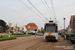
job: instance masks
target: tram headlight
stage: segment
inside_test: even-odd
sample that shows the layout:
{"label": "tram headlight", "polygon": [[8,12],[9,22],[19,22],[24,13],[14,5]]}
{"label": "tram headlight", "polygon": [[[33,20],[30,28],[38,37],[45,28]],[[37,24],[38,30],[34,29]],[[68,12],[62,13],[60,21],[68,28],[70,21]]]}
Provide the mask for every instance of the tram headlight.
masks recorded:
{"label": "tram headlight", "polygon": [[49,36],[49,33],[46,33],[46,36]]}
{"label": "tram headlight", "polygon": [[52,37],[55,37],[55,33],[52,33]]}

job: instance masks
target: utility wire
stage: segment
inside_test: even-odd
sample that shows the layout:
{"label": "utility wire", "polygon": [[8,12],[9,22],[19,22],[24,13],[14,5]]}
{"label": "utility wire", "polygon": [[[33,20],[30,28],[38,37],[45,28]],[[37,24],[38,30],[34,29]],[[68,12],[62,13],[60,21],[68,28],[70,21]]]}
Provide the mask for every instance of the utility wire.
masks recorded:
{"label": "utility wire", "polygon": [[30,1],[30,0],[27,1],[40,13],[48,22],[49,20],[37,9]]}
{"label": "utility wire", "polygon": [[42,0],[41,0],[43,4],[49,13],[52,15],[51,13]]}
{"label": "utility wire", "polygon": [[34,11],[24,2],[21,0],[19,0],[21,3],[29,9],[39,17],[43,20],[45,19],[42,18]]}
{"label": "utility wire", "polygon": [[53,2],[54,1],[50,0],[52,5],[52,7],[54,14],[54,18],[56,16],[55,13]]}
{"label": "utility wire", "polygon": [[45,3],[52,14],[53,15],[54,15],[50,8],[49,7],[46,1],[44,0]]}
{"label": "utility wire", "polygon": [[52,5],[52,7],[54,14],[54,19],[57,24],[57,22],[55,12],[53,2],[53,0],[50,0]]}

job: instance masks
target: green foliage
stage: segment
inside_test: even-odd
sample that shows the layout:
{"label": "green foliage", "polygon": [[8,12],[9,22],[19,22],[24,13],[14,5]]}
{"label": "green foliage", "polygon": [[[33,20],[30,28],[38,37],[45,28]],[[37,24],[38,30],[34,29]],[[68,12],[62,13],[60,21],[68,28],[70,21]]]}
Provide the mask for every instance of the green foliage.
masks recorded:
{"label": "green foliage", "polygon": [[66,39],[69,40],[70,35],[68,34],[64,34],[66,35]]}
{"label": "green foliage", "polygon": [[41,33],[40,29],[39,31],[38,29],[38,33]]}
{"label": "green foliage", "polygon": [[6,25],[6,22],[2,20],[0,20],[0,26],[4,27],[5,29]]}
{"label": "green foliage", "polygon": [[35,35],[35,33],[31,33],[31,35]]}
{"label": "green foliage", "polygon": [[16,37],[21,37],[28,36],[32,36],[32,34],[27,34],[29,35],[23,34],[25,35],[13,35]]}
{"label": "green foliage", "polygon": [[28,36],[32,36],[32,34],[27,34],[29,35],[23,34],[25,35],[10,35],[10,39],[8,36],[9,35],[4,35],[1,39],[1,35],[0,37],[0,41],[11,40],[12,39],[16,39],[16,37],[21,37]]}
{"label": "green foliage", "polygon": [[6,27],[7,29],[6,22],[5,21],[0,19],[0,25],[3,33],[4,31],[5,33]]}
{"label": "green foliage", "polygon": [[9,27],[10,26],[6,25],[6,29],[9,29]]}
{"label": "green foliage", "polygon": [[42,26],[40,31],[39,29],[38,32],[39,33],[44,33],[44,30]]}
{"label": "green foliage", "polygon": [[5,35],[1,38],[0,36],[0,41],[11,40],[12,39],[16,39],[16,37],[10,36],[10,37],[9,39],[8,35]]}

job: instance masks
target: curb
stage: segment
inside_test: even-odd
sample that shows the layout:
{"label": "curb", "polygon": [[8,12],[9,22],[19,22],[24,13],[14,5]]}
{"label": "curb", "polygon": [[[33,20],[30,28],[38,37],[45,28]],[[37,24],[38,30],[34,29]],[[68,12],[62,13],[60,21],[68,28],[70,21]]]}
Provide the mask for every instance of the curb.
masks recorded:
{"label": "curb", "polygon": [[75,44],[73,44],[69,41],[71,40],[67,40],[68,44],[69,43],[73,46],[74,46],[75,49]]}

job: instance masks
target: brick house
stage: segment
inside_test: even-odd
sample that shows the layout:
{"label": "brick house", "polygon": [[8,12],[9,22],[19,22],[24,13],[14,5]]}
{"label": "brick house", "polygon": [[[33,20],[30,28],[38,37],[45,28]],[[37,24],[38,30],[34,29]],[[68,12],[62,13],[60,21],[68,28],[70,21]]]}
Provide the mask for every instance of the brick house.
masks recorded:
{"label": "brick house", "polygon": [[72,29],[71,32],[74,33],[75,33],[75,15],[72,15],[70,21],[70,28]]}
{"label": "brick house", "polygon": [[34,23],[28,23],[26,26],[27,32],[30,33],[35,33],[35,29],[39,30],[38,29],[38,28],[36,24]]}

